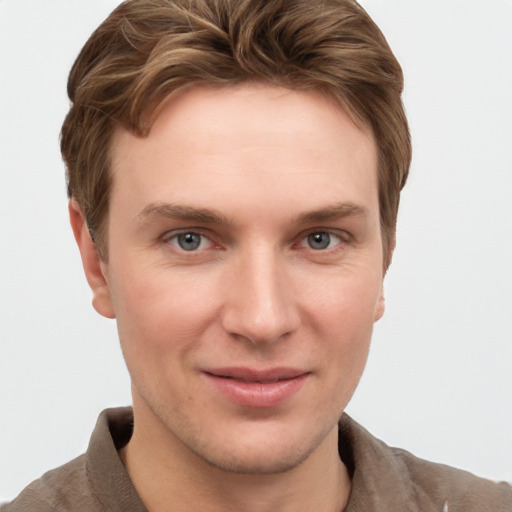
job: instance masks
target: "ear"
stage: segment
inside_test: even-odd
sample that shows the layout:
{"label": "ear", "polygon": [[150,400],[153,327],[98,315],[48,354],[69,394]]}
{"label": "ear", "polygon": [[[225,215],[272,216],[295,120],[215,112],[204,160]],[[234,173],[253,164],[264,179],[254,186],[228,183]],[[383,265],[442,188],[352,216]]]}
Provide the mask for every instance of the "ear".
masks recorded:
{"label": "ear", "polygon": [[[382,283],[381,289],[380,296],[378,300],[375,312],[374,320],[375,322],[381,319],[384,314],[385,310],[385,304],[384,283]],[[388,255],[386,262],[387,264],[384,269],[384,273],[383,280],[386,273],[391,263],[395,248],[396,244],[396,239],[394,235],[389,242]]]}
{"label": "ear", "polygon": [[83,266],[88,283],[93,293],[92,305],[98,313],[107,318],[115,318],[115,313],[111,299],[109,286],[106,276],[107,265],[101,259],[87,227],[84,216],[80,207],[75,199],[71,198],[68,206],[70,218],[70,222],[73,230],[74,236],[80,251]]}
{"label": "ear", "polygon": [[376,322],[381,319],[384,314],[385,310],[385,302],[384,287],[382,284],[380,296],[377,303],[374,318],[374,322]]}

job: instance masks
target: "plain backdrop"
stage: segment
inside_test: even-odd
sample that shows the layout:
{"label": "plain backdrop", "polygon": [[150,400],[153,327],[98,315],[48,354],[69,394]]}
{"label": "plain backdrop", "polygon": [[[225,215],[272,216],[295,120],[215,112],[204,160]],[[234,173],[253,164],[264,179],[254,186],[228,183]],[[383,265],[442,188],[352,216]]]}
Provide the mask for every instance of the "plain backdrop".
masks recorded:
{"label": "plain backdrop", "polygon": [[[387,313],[376,327],[368,366],[348,411],[370,431],[390,444],[403,447],[422,457],[460,467],[486,477],[512,481],[512,6],[511,0],[367,0],[362,3],[379,24],[403,66],[406,79],[405,103],[414,140],[414,157],[410,179],[402,196],[395,259],[386,279]],[[98,316],[89,304],[91,298],[68,223],[63,168],[58,145],[59,129],[68,106],[65,90],[68,70],[90,33],[117,3],[113,0],[0,0],[0,499],[11,499],[34,478],[84,451],[97,416],[104,407],[130,404],[129,382],[118,344],[115,324]]]}

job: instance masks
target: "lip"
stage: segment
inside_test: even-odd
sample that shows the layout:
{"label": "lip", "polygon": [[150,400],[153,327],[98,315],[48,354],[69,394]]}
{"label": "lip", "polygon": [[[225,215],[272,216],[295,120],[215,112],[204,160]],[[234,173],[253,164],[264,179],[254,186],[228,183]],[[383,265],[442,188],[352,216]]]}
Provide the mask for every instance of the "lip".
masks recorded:
{"label": "lip", "polygon": [[311,372],[299,369],[284,367],[262,370],[240,367],[229,367],[204,370],[203,374],[218,392],[234,404],[246,407],[259,408],[268,408],[275,407],[291,399],[302,387]]}

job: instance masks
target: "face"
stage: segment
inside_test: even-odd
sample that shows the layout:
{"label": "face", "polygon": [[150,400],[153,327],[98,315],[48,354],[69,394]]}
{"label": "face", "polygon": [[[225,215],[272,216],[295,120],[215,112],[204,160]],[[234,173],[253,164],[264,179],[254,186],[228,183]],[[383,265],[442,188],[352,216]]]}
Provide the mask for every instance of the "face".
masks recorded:
{"label": "face", "polygon": [[109,262],[100,265],[104,283],[96,285],[94,306],[103,316],[116,316],[123,353],[132,379],[136,432],[144,429],[169,445],[220,468],[251,473],[283,471],[307,460],[335,432],[337,421],[356,388],[367,358],[373,324],[382,314],[383,259],[379,220],[376,145],[370,132],[355,126],[341,109],[319,95],[254,84],[220,89],[194,87],[166,105],[146,139],[120,130],[113,141],[113,182],[108,223]]}

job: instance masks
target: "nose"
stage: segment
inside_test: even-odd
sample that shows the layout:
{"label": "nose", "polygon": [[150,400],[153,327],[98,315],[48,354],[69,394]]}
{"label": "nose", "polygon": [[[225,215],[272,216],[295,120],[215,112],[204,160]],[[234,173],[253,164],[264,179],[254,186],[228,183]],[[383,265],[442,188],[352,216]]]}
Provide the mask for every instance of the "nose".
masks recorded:
{"label": "nose", "polygon": [[300,323],[300,316],[292,281],[282,257],[271,250],[260,250],[244,257],[240,257],[231,269],[225,283],[227,287],[225,292],[227,297],[221,314],[223,327],[229,334],[238,338],[243,338],[259,346],[272,344],[295,331]]}

